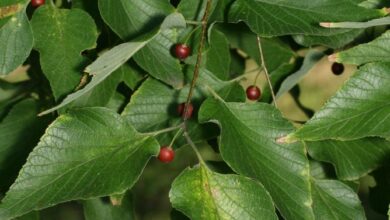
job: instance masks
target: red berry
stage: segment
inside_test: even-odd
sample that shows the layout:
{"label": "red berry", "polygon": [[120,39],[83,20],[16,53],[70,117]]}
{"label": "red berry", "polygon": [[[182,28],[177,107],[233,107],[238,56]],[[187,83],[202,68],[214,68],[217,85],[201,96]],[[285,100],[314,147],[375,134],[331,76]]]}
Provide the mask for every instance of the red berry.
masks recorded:
{"label": "red berry", "polygon": [[336,63],[333,63],[331,68],[333,73],[336,75],[341,75],[344,71],[344,65],[340,63],[334,62]]}
{"label": "red berry", "polygon": [[182,60],[186,59],[190,54],[191,50],[190,47],[184,44],[176,44],[175,49],[175,53],[176,57]]}
{"label": "red berry", "polygon": [[186,115],[184,117],[183,113],[184,114],[185,107],[185,103],[182,103],[177,106],[177,113],[181,116],[186,119],[191,118],[193,113],[194,108],[192,104],[193,103],[189,103]]}
{"label": "red berry", "polygon": [[159,160],[164,163],[168,163],[173,161],[174,159],[175,153],[172,148],[167,146],[163,146],[160,150],[158,157]]}
{"label": "red berry", "polygon": [[258,100],[259,99],[261,95],[261,91],[260,90],[257,86],[253,85],[247,88],[246,93],[248,99],[254,101],[254,100]]}
{"label": "red berry", "polygon": [[36,8],[37,7],[38,7],[45,4],[45,0],[31,0],[31,5]]}

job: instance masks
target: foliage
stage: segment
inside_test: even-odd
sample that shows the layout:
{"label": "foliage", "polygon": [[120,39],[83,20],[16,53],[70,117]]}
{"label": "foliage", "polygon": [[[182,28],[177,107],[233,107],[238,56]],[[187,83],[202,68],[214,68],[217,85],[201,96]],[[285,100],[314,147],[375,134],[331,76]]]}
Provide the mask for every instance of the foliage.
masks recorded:
{"label": "foliage", "polygon": [[[82,207],[84,219],[135,219],[139,214],[133,196],[148,192],[140,191],[137,182],[145,183],[149,168],[154,168],[161,145],[177,151],[173,164],[176,168],[174,180],[165,180],[170,186],[164,196],[170,200],[173,219],[371,219],[370,213],[384,217],[389,211],[388,169],[390,161],[390,32],[387,28],[389,10],[385,1],[375,0],[187,0],[183,1],[153,0],[47,0],[43,6],[33,8],[29,0],[1,0],[0,5],[0,151],[0,219],[45,219],[44,211],[67,202]],[[314,67],[327,60],[332,61],[358,68],[321,108],[314,112],[301,102],[300,84]],[[300,111],[307,114],[308,121],[293,121],[283,109],[282,97],[292,96]],[[248,101],[244,86],[248,83],[262,88],[262,98],[258,101]],[[190,57],[181,59],[175,54],[175,46],[182,43],[191,47]],[[191,117],[187,117],[187,107],[178,114],[177,105],[193,103],[194,111]],[[154,184],[165,178],[165,170],[151,172]],[[372,178],[377,184],[369,190],[365,190],[364,178]],[[187,148],[197,157],[196,164],[184,152]]]}

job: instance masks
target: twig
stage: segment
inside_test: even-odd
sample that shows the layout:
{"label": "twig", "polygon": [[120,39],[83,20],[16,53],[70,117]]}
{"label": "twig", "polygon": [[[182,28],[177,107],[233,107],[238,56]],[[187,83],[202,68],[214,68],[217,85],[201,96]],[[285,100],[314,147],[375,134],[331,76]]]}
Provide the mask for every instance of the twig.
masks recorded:
{"label": "twig", "polygon": [[160,134],[165,133],[179,129],[183,128],[183,123],[177,126],[171,127],[156,131],[147,133],[142,133],[143,135],[150,136],[156,136]]}
{"label": "twig", "polygon": [[[201,38],[200,43],[198,48],[196,64],[195,65],[194,73],[189,91],[186,102],[183,115],[187,115],[188,110],[193,94],[199,74],[199,71],[202,59],[202,50],[204,46],[207,32],[207,26],[208,18],[212,0],[207,0],[207,2],[204,14],[201,21],[202,29],[201,34]],[[184,117],[183,120],[184,120],[183,124],[184,136],[189,145],[190,145],[196,154],[200,162],[200,163],[205,164],[205,163],[202,158],[194,143],[191,139],[188,133],[187,124],[188,117]]]}
{"label": "twig", "polygon": [[183,126],[182,125],[178,131],[177,131],[172,140],[169,146],[170,147],[172,147],[175,141],[179,135],[183,130]]}
{"label": "twig", "polygon": [[200,163],[204,165],[205,165],[205,163],[201,155],[196,146],[190,137],[187,131],[186,132],[185,130],[183,135],[188,143],[194,151],[197,156]]}
{"label": "twig", "polygon": [[260,57],[261,64],[264,70],[267,81],[269,85],[270,90],[273,100],[275,107],[278,108],[276,101],[276,99],[272,84],[270,78],[268,70],[267,70],[264,58],[263,49],[262,50],[261,40],[260,36],[257,36],[257,41]]}
{"label": "twig", "polygon": [[[206,7],[205,12],[201,21],[202,23],[202,30],[200,43],[198,49],[197,59],[192,80],[191,85],[187,99],[183,115],[187,115],[188,109],[188,107],[191,101],[194,89],[196,85],[196,81],[197,81],[199,75],[199,71],[201,63],[202,57],[202,49],[203,49],[206,36],[207,28],[207,24],[211,2],[213,0],[208,0],[207,3]],[[185,125],[188,119],[187,117],[184,117],[184,121]],[[184,126],[185,132],[186,130],[186,126]]]}
{"label": "twig", "polygon": [[201,25],[204,23],[201,21],[196,21],[186,20],[187,25],[188,24],[195,25]]}

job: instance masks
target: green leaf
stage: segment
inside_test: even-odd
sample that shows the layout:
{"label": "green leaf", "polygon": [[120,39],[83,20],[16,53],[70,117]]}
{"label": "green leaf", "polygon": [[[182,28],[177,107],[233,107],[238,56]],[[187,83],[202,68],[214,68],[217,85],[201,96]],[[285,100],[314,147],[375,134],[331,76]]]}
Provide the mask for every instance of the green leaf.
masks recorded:
{"label": "green leaf", "polygon": [[325,55],[323,52],[316,50],[309,50],[306,55],[302,65],[300,69],[286,78],[281,85],[276,95],[277,99],[290,90],[300,82],[313,66],[319,62],[324,56]]}
{"label": "green leaf", "polygon": [[359,65],[372,62],[390,62],[390,31],[387,31],[379,37],[373,41],[366,44],[362,44],[348,50],[340,52],[334,55],[337,62],[347,63],[352,64]]}
{"label": "green leaf", "polygon": [[231,59],[230,69],[230,73],[229,73],[231,77],[236,77],[241,75],[244,74],[245,70],[245,65],[246,60],[245,59],[239,52],[239,50],[232,49],[229,51]]}
{"label": "green leaf", "polygon": [[133,198],[130,193],[127,193],[123,199],[122,198],[121,204],[116,205],[112,205],[109,201],[105,201],[101,198],[91,199],[92,200],[87,200],[83,202],[84,214],[86,220],[131,220],[135,219],[134,215]]}
{"label": "green leaf", "polygon": [[221,128],[220,145],[220,151],[223,158],[234,171],[240,174],[255,178],[260,181],[271,195],[276,205],[284,218],[291,219],[313,219],[312,201],[310,190],[309,163],[305,155],[305,151],[304,147],[301,143],[285,144],[278,144],[276,141],[277,138],[294,130],[294,128],[287,120],[283,119],[280,112],[270,105],[262,103],[251,104],[239,103],[226,103],[220,100],[212,99],[208,99],[202,104],[199,114],[199,121],[211,121],[219,124]]}
{"label": "green leaf", "polygon": [[351,188],[344,184],[339,181],[333,180],[318,180],[312,179],[313,206],[314,211],[316,219],[329,219],[362,220],[366,219],[365,217],[363,208],[359,199],[357,195]]}
{"label": "green leaf", "polygon": [[40,220],[40,213],[36,211],[32,211],[34,212],[31,212],[27,214],[20,217],[13,219],[16,220]]}
{"label": "green leaf", "polygon": [[[332,165],[325,162],[322,162],[314,160],[310,160],[310,173],[313,178],[317,180],[330,179],[337,179],[334,169]],[[359,193],[360,183],[360,179],[356,179],[358,180],[348,181],[339,181],[341,182],[352,188],[355,193]]]}
{"label": "green leaf", "polygon": [[1,181],[0,186],[0,191],[5,192],[15,179],[19,170],[25,161],[29,153],[39,140],[40,136],[42,135],[47,124],[47,118],[38,118],[37,114],[39,111],[39,104],[34,100],[30,99],[26,99],[14,105],[10,111],[0,124],[0,177]]}
{"label": "green leaf", "polygon": [[362,30],[350,29],[346,29],[332,35],[326,36],[321,36],[299,35],[294,35],[293,37],[294,39],[297,43],[306,47],[310,47],[318,45],[322,45],[333,49],[343,48],[342,47],[352,42],[358,38],[358,36],[365,32]]}
{"label": "green leaf", "polygon": [[[341,48],[346,45],[352,42],[362,34],[366,30],[346,29],[338,33],[327,36],[321,36],[299,35],[294,35],[293,37],[296,42],[306,47],[311,47],[317,45],[323,45],[335,49]],[[375,8],[380,7],[378,0],[368,0],[363,2],[359,1],[356,1],[360,6],[371,9]]]}
{"label": "green leaf", "polygon": [[[218,29],[222,31],[226,36],[230,42],[232,47],[237,48],[243,51],[247,54],[256,62],[260,65],[260,58],[259,49],[257,45],[257,40],[255,34],[249,30],[247,26],[240,24],[230,24],[226,25],[217,25]],[[282,65],[286,63],[291,63],[291,62],[295,56],[295,52],[285,44],[276,38],[265,38],[260,40],[261,41],[265,62],[267,68],[269,72],[273,72]]]}
{"label": "green leaf", "polygon": [[24,98],[23,93],[23,84],[13,84],[5,82],[0,80],[0,121],[4,117],[7,112],[8,114],[9,108],[10,106],[21,99],[22,98]]}
{"label": "green leaf", "polygon": [[326,36],[341,32],[344,30],[330,30],[319,26],[319,22],[325,22],[330,21],[334,22],[341,21],[359,21],[366,20],[385,15],[387,14],[383,11],[358,7],[357,2],[353,2],[348,0],[308,0],[304,1],[286,0],[275,1],[271,0],[237,0],[232,6],[229,13],[229,21],[232,22],[244,21],[250,27],[252,31],[262,36],[277,36],[293,34],[300,34],[321,35]]}
{"label": "green leaf", "polygon": [[[136,42],[130,42],[121,44],[113,48],[105,53],[84,70],[89,73],[93,76],[90,82],[83,88],[69,95],[58,105],[41,113],[41,115],[47,114],[51,112],[55,111],[67,105],[77,99],[88,93],[101,83],[136,53],[140,49],[144,46],[150,41],[151,37],[149,35],[145,40],[141,40]],[[152,39],[153,37],[156,35],[152,35]]]}
{"label": "green leaf", "polygon": [[159,145],[153,137],[140,134],[116,113],[107,109],[94,107],[79,109],[60,116],[50,126],[37,146],[29,156],[18,177],[7,193],[0,206],[0,219],[8,219],[19,216],[33,210],[39,210],[62,202],[79,199],[87,199],[122,193],[132,187],[139,177],[149,158],[159,152]]}
{"label": "green leaf", "polygon": [[124,66],[122,66],[115,71],[111,74],[103,81],[95,86],[93,89],[88,92],[84,94],[79,98],[72,102],[69,106],[70,108],[81,107],[96,107],[98,106],[105,107],[110,100],[113,96],[116,91],[117,86],[122,80],[124,72],[124,68],[121,68]]}
{"label": "green leaf", "polygon": [[371,185],[369,189],[367,185],[367,187],[369,190],[369,200],[370,208],[376,212],[384,215],[386,213],[388,206],[390,203],[390,193],[389,189],[390,183],[390,179],[389,164],[387,164],[387,165],[373,172],[370,176],[371,176],[375,179],[370,181],[375,181],[375,185]]}
{"label": "green leaf", "polygon": [[[207,0],[188,0],[184,1],[181,1],[177,8],[178,13],[182,13],[186,20],[195,21],[201,21],[203,16],[204,15],[207,2]],[[223,0],[215,0],[211,2],[211,5],[209,13],[210,14],[212,14],[218,2]]]}
{"label": "green leaf", "polygon": [[[285,63],[278,68],[272,72],[270,74],[270,80],[272,84],[274,91],[278,91],[284,79],[290,75],[295,69],[295,64],[293,63],[294,64]],[[263,89],[262,93],[261,102],[269,103],[272,102],[272,98],[271,91],[268,85]]]}
{"label": "green leaf", "polygon": [[[183,16],[174,12],[174,9],[167,0],[160,1],[150,0],[143,1],[135,0],[121,0],[115,1],[103,0],[99,0],[99,7],[103,18],[108,25],[124,40],[133,38],[148,31],[155,26],[158,26],[168,14],[173,13],[164,20],[169,23],[178,22],[172,27],[185,26],[185,21]],[[172,56],[170,52],[172,47],[177,41],[177,31],[166,29],[158,34],[155,38],[136,54],[134,58],[138,65],[139,65],[154,77],[163,81],[175,87],[181,87],[183,83],[183,75],[179,60]],[[171,28],[172,24],[166,24]]]}
{"label": "green leaf", "polygon": [[138,51],[146,45],[157,36],[160,32],[167,31],[163,28],[170,28],[170,24],[174,26],[180,24],[181,22],[171,22],[171,16],[176,16],[174,13],[166,18],[161,25],[161,28],[150,32],[136,40],[132,42],[124,43],[117,46],[108,51],[101,56],[90,65],[86,67],[85,71],[93,76],[90,83],[89,83],[82,89],[76,92],[69,95],[58,105],[52,108],[41,113],[41,115],[47,114],[63,107],[91,91],[95,87],[102,82],[129,59]]}
{"label": "green leaf", "polygon": [[171,54],[171,50],[173,46],[177,43],[177,31],[173,29],[167,29],[158,34],[156,37],[141,50],[135,54],[134,59],[140,67],[141,67],[147,72],[154,77],[176,88],[179,88],[183,86],[183,74],[179,59],[178,59]]}
{"label": "green leaf", "polygon": [[[189,85],[180,90],[176,90],[154,79],[150,78],[144,82],[131,98],[130,102],[125,108],[122,114],[139,132],[151,132],[155,130],[162,129],[167,127],[176,126],[181,123],[181,118],[177,112],[177,105],[186,101],[189,89]],[[220,93],[224,97],[242,101],[245,101],[245,94],[242,88],[235,82],[227,82],[219,80],[215,75],[204,69],[201,69],[199,78],[197,84],[198,86],[194,92],[193,102],[195,109],[193,118],[196,119],[196,114],[199,104],[205,97],[209,95],[208,91],[201,86],[207,85]],[[189,133],[194,141],[206,140],[216,136],[216,130],[214,126],[197,124],[195,120],[189,120]],[[160,143],[168,144],[176,132],[172,132],[159,136]],[[176,142],[176,146],[180,146],[187,143],[182,136]],[[187,71],[192,74],[193,66]]]}
{"label": "green leaf", "polygon": [[225,80],[229,79],[229,72],[231,60],[229,48],[229,43],[227,39],[223,33],[213,28],[211,32],[209,41],[210,47],[206,54],[205,59],[206,61],[205,68],[209,70],[213,73],[219,78]]}
{"label": "green leaf", "polygon": [[114,1],[108,0],[99,0],[98,2],[101,15],[103,19],[114,32],[123,39],[126,40],[132,39],[152,30],[155,27],[159,26],[166,16],[174,11],[174,9],[167,0],[162,0],[158,1],[152,0],[118,0]]}
{"label": "green leaf", "polygon": [[197,220],[205,219],[212,220],[216,219],[220,220],[225,219],[278,219],[275,212],[271,198],[262,185],[248,178],[236,175],[224,175],[213,172],[201,164],[198,168],[186,169],[180,176],[175,179],[170,192],[170,199],[174,208],[180,210],[192,219]]}
{"label": "green leaf", "polygon": [[127,99],[124,95],[117,91],[114,94],[109,101],[106,106],[108,108],[116,111],[117,112],[121,112],[123,110],[123,106],[127,103],[128,100]]}
{"label": "green leaf", "polygon": [[361,3],[358,4],[363,7],[370,8],[377,8],[384,7],[386,5],[386,1],[382,0],[370,0],[360,1],[361,0],[357,1]]}
{"label": "green leaf", "polygon": [[300,129],[290,136],[304,140],[309,140],[340,139],[344,140],[357,139],[372,136],[390,137],[390,90],[387,88],[390,83],[390,76],[388,73],[390,69],[390,63],[375,63],[365,65],[354,75],[350,79],[336,95],[330,99],[324,107],[319,111]]}
{"label": "green leaf", "polygon": [[366,175],[370,172],[386,162],[390,154],[390,142],[379,138],[367,138],[351,141],[339,141],[329,140],[314,142],[307,142],[307,146],[310,156],[317,160],[332,163],[335,167],[338,178],[344,180],[354,180]]}
{"label": "green leaf", "polygon": [[[5,75],[11,72],[24,62],[29,55],[33,46],[33,35],[29,21],[27,15],[25,14],[25,10],[21,10],[13,16],[9,18],[5,24],[0,29],[0,76]],[[23,6],[18,5],[18,9]],[[1,20],[1,14],[0,17]]]}
{"label": "green leaf", "polygon": [[33,30],[35,42],[34,48],[40,52],[40,61],[43,72],[48,79],[52,88],[54,96],[57,100],[72,91],[78,84],[81,78],[81,71],[87,59],[81,56],[81,51],[95,47],[98,34],[94,21],[87,13],[79,9],[57,9],[51,6],[42,6],[35,11],[31,22]]}
{"label": "green leaf", "polygon": [[123,76],[123,80],[124,82],[130,89],[135,90],[139,84],[144,78],[146,74],[146,72],[141,69],[133,60],[130,60],[130,62],[126,64],[125,64],[121,67],[123,72],[124,72]]}

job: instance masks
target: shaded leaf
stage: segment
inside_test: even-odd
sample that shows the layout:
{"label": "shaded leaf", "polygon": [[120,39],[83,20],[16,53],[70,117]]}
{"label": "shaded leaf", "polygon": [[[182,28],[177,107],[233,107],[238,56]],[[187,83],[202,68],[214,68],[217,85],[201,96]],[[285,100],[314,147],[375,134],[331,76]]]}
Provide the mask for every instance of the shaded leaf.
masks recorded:
{"label": "shaded leaf", "polygon": [[133,60],[130,60],[130,62],[126,64],[125,64],[121,67],[123,72],[123,80],[124,82],[130,89],[135,90],[138,85],[141,81],[141,80],[145,78],[146,72],[139,67]]}
{"label": "shaded leaf", "polygon": [[[274,91],[279,91],[279,89],[285,78],[289,76],[289,74],[295,70],[295,64],[291,64],[285,63],[278,68],[272,72],[270,74],[270,80],[273,87]],[[268,85],[262,90],[261,100],[259,101],[268,103],[272,102],[272,98],[271,91]]]}
{"label": "shaded leaf", "polygon": [[137,180],[150,157],[157,154],[159,150],[159,145],[154,138],[137,133],[134,129],[115,112],[102,108],[86,108],[72,111],[57,118],[46,131],[40,142],[29,156],[18,177],[7,193],[0,206],[0,219],[8,219],[19,216],[33,210],[37,210],[70,200],[95,198],[107,195],[122,193],[131,188]]}
{"label": "shaded leaf", "polygon": [[[228,39],[232,47],[237,48],[243,51],[248,55],[256,62],[260,65],[260,58],[259,49],[257,43],[256,35],[250,31],[248,27],[242,24],[230,24],[226,25],[217,25],[218,29],[224,33]],[[267,68],[269,72],[273,72],[282,65],[286,63],[291,63],[295,56],[295,52],[285,44],[276,38],[262,38],[261,41],[265,62]]]}
{"label": "shaded leaf", "polygon": [[183,87],[183,74],[179,59],[178,59],[171,54],[171,50],[177,41],[177,30],[165,30],[160,32],[156,37],[141,50],[135,54],[134,59],[138,65],[151,75],[156,78],[176,88]]}
{"label": "shaded leaf", "polygon": [[[186,1],[181,1],[177,8],[178,12],[182,13],[186,20],[195,21],[201,21],[203,16],[204,15],[207,2],[207,0],[184,0]],[[218,2],[223,0],[216,0],[211,2],[211,6],[208,14],[212,14],[213,12],[216,8]]]}
{"label": "shaded leaf", "polygon": [[325,55],[323,52],[315,50],[309,50],[306,55],[302,65],[301,67],[297,72],[293,73],[286,78],[282,83],[276,95],[277,99],[290,90],[300,82],[313,66],[319,62],[324,56]]}
{"label": "shaded leaf", "polygon": [[105,201],[101,198],[99,198],[83,201],[84,215],[86,220],[131,220],[135,219],[134,215],[133,198],[130,193],[127,193],[123,199],[121,200],[121,204],[113,205],[109,201]]}
{"label": "shaded leaf", "polygon": [[38,118],[37,114],[39,111],[39,104],[34,100],[30,99],[26,99],[14,105],[10,111],[0,124],[0,177],[1,181],[0,186],[0,191],[5,192],[15,179],[19,170],[25,161],[29,153],[39,140],[39,138],[44,132],[44,130],[48,122],[47,118]]}
{"label": "shaded leaf", "polygon": [[356,193],[350,188],[346,185],[339,181],[333,180],[318,180],[312,179],[313,206],[314,211],[316,219],[337,219],[362,220],[366,219],[363,208],[359,199]]}
{"label": "shaded leaf", "polygon": [[374,169],[387,162],[390,157],[390,142],[379,138],[367,138],[363,139],[350,141],[339,141],[329,140],[313,142],[307,142],[308,153],[315,159],[318,160],[331,163],[335,166],[337,175],[339,179],[348,180],[354,180],[366,175]]}
{"label": "shaded leaf", "polygon": [[210,47],[206,54],[206,61],[205,68],[215,74],[219,78],[225,80],[229,79],[229,72],[231,60],[229,48],[229,43],[227,39],[223,33],[213,28],[211,32],[209,41]]}
{"label": "shaded leaf", "polygon": [[[146,0],[148,1],[129,0],[121,0],[115,1],[103,0],[99,0],[99,7],[103,18],[108,25],[124,40],[133,38],[142,34],[154,27],[157,26],[164,20],[166,27],[162,27],[164,30],[158,33],[156,37],[134,56],[135,61],[152,76],[165,82],[175,87],[181,87],[183,82],[183,75],[179,60],[172,56],[170,51],[172,47],[177,41],[177,32],[173,30],[168,30],[168,28],[177,27],[185,27],[184,17],[180,14],[174,12],[174,8],[166,0],[162,1]],[[164,18],[171,13],[172,13],[168,18]],[[172,22],[178,22],[173,25]]]}
{"label": "shaded leaf", "polygon": [[108,0],[99,0],[98,2],[101,15],[103,19],[110,28],[124,40],[130,40],[152,30],[155,27],[159,26],[166,16],[174,11],[174,9],[167,0],[156,1],[154,0],[145,0],[141,1],[137,0],[118,0],[114,1]]}

